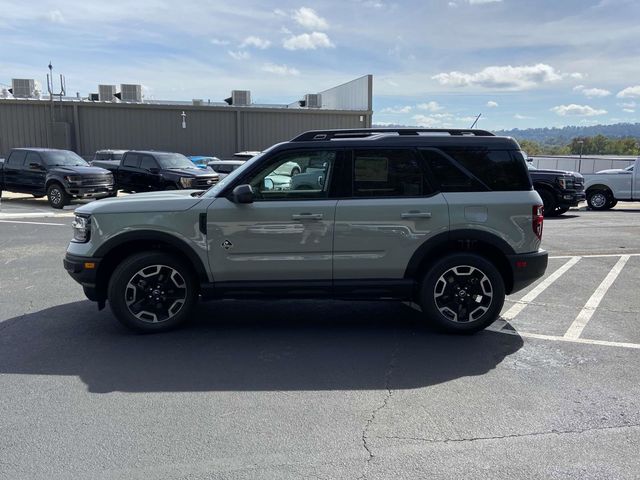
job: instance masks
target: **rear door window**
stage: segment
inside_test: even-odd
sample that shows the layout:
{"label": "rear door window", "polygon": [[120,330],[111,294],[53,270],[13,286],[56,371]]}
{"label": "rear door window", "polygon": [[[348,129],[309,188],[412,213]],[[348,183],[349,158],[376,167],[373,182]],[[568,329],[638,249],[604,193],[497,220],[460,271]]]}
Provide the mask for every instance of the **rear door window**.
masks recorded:
{"label": "rear door window", "polygon": [[141,160],[140,167],[141,168],[148,171],[152,169],[153,168],[158,168],[158,164],[154,158],[148,155],[144,155]]}
{"label": "rear door window", "polygon": [[27,152],[22,150],[16,150],[11,153],[7,161],[7,165],[13,166],[14,167],[18,167],[23,165],[26,157]]}
{"label": "rear door window", "polygon": [[33,152],[28,152],[24,164],[26,167],[30,167],[31,163],[36,164],[41,166],[42,165],[42,161],[40,157],[37,153]]}
{"label": "rear door window", "polygon": [[123,161],[122,164],[124,167],[128,167],[137,168],[139,165],[140,161],[140,157],[139,155],[134,153],[130,153],[125,156]]}
{"label": "rear door window", "polygon": [[430,195],[433,191],[427,179],[428,174],[423,161],[410,149],[394,149],[366,150],[354,151],[353,188],[353,197],[413,197]]}

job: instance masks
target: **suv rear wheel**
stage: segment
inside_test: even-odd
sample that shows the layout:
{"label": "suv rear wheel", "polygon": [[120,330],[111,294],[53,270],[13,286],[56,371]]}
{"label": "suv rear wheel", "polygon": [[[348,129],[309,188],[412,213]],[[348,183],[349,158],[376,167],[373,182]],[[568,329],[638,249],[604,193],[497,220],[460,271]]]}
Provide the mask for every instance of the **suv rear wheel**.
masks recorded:
{"label": "suv rear wheel", "polygon": [[109,282],[108,295],[110,306],[117,319],[128,328],[144,333],[164,331],[174,328],[187,320],[197,300],[197,285],[190,268],[178,258],[164,252],[146,252],[134,255],[124,260],[115,270]]}
{"label": "suv rear wheel", "polygon": [[483,329],[496,320],[504,304],[505,292],[502,276],[493,264],[481,256],[473,254],[451,254],[442,259],[427,272],[423,280],[420,293],[420,299],[422,310],[429,320],[445,331],[456,333],[472,333]]}

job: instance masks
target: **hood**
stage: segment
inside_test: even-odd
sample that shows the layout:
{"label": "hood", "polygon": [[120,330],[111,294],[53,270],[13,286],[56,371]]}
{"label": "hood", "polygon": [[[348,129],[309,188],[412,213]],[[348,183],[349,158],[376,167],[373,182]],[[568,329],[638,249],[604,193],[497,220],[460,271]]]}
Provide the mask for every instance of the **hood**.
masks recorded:
{"label": "hood", "polygon": [[216,176],[215,172],[214,172],[206,167],[203,169],[199,168],[194,165],[194,168],[167,169],[164,171],[175,174],[180,176],[191,177],[210,177],[212,178]]}
{"label": "hood", "polygon": [[535,170],[530,170],[529,172],[531,175],[540,174],[559,175],[572,176],[576,178],[581,178],[584,176],[577,172],[561,170],[547,169],[537,169]]}
{"label": "hood", "polygon": [[76,213],[88,214],[135,213],[174,212],[188,210],[203,200],[202,196],[191,196],[195,193],[201,194],[202,190],[172,190],[166,191],[152,192],[133,194],[122,197],[107,198],[91,202],[76,209]]}
{"label": "hood", "polygon": [[603,174],[620,173],[625,172],[625,169],[604,169],[606,170],[601,170],[597,172],[594,173],[596,174]]}
{"label": "hood", "polygon": [[111,172],[105,169],[99,167],[87,166],[57,166],[49,168],[49,171],[64,174],[91,175],[107,174],[111,174]]}

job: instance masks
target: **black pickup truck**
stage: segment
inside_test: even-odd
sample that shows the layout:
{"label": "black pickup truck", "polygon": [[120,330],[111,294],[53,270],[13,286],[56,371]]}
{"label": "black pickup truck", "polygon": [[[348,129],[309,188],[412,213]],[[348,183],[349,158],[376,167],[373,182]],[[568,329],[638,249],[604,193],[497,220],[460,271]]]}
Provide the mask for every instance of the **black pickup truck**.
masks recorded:
{"label": "black pickup truck", "polygon": [[544,215],[548,217],[552,217],[561,215],[568,211],[570,207],[578,206],[578,203],[585,200],[584,178],[580,173],[560,170],[549,170],[539,169],[527,162],[527,164],[534,188],[542,198],[544,206]]}
{"label": "black pickup truck", "polygon": [[73,151],[41,148],[17,148],[12,150],[4,163],[0,164],[0,196],[2,191],[6,191],[30,194],[37,198],[47,195],[50,205],[54,208],[61,209],[74,197],[79,198],[116,196],[113,174],[104,169],[91,166]]}
{"label": "black pickup truck", "polygon": [[182,189],[207,189],[219,181],[219,176],[211,170],[200,169],[184,155],[178,153],[151,151],[127,151],[121,160],[106,161],[94,160],[91,165],[108,169],[115,176],[117,188],[129,192],[137,192]]}

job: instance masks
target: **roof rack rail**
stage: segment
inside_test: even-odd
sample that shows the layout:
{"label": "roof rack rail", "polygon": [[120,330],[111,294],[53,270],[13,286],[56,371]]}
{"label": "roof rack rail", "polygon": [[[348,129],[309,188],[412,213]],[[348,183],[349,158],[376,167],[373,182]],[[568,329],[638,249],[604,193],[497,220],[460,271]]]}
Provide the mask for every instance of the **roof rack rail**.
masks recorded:
{"label": "roof rack rail", "polygon": [[454,136],[496,136],[487,130],[471,129],[444,129],[422,128],[364,128],[362,129],[346,129],[324,130],[316,130],[304,132],[290,141],[296,142],[309,141],[323,141],[340,138],[360,138],[389,133],[395,133],[400,136],[419,135],[422,133],[445,133]]}

